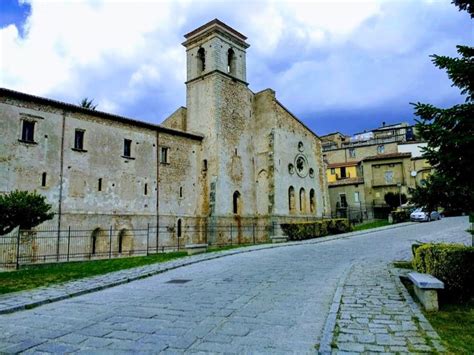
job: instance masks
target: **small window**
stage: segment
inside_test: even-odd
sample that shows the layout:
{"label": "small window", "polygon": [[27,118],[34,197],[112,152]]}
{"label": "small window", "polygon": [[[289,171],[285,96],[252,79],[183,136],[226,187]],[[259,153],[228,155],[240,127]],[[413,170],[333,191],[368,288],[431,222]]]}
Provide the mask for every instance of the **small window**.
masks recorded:
{"label": "small window", "polygon": [[354,192],[354,201],[357,203],[361,202],[360,201],[360,196],[358,191]]}
{"label": "small window", "polygon": [[378,145],[377,149],[377,153],[379,154],[383,154],[385,150],[385,148],[383,144],[382,145]]}
{"label": "small window", "polygon": [[129,139],[124,139],[124,154],[122,154],[126,157],[131,157],[131,149],[132,141]]}
{"label": "small window", "polygon": [[335,175],[336,174],[335,169],[336,168],[331,168],[331,175]]}
{"label": "small window", "polygon": [[384,178],[385,176],[385,183],[388,184],[392,184],[393,182],[393,171],[385,171]]}
{"label": "small window", "polygon": [[182,198],[183,198],[183,187],[180,187],[179,190],[179,197]]}
{"label": "small window", "polygon": [[169,163],[169,148],[167,147],[162,147],[161,149],[160,162],[165,164],[168,163]]}
{"label": "small window", "polygon": [[75,131],[74,148],[78,150],[83,150],[84,148],[84,144],[83,146],[84,140],[84,130],[80,130],[76,129]]}
{"label": "small window", "polygon": [[45,171],[44,173],[43,171],[42,176],[41,186],[44,187],[46,186],[47,173]]}
{"label": "small window", "polygon": [[236,214],[240,214],[240,193],[237,191],[235,191],[233,195],[233,213]]}
{"label": "small window", "polygon": [[22,131],[22,137],[21,139],[26,142],[34,142],[34,130],[35,122],[33,121],[23,120]]}
{"label": "small window", "polygon": [[351,158],[355,158],[356,154],[355,150],[354,148],[350,148],[349,151],[349,155]]}
{"label": "small window", "polygon": [[183,220],[179,219],[177,221],[177,236],[179,239],[182,235],[182,221]]}
{"label": "small window", "polygon": [[144,185],[144,195],[147,195],[148,193],[148,185],[146,182]]}
{"label": "small window", "polygon": [[207,159],[204,159],[203,162],[203,171],[207,171],[208,169],[208,164]]}
{"label": "small window", "polygon": [[98,191],[102,191],[102,178],[99,178],[98,181]]}

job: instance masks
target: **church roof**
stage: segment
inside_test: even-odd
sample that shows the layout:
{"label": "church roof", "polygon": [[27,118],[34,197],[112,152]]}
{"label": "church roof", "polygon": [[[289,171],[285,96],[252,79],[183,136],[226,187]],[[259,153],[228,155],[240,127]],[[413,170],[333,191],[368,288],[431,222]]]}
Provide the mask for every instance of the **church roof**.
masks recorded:
{"label": "church roof", "polygon": [[196,35],[201,32],[204,32],[205,30],[220,26],[239,38],[244,41],[248,38],[242,34],[228,25],[219,20],[219,19],[216,18],[188,33],[183,36],[187,39],[188,39]]}

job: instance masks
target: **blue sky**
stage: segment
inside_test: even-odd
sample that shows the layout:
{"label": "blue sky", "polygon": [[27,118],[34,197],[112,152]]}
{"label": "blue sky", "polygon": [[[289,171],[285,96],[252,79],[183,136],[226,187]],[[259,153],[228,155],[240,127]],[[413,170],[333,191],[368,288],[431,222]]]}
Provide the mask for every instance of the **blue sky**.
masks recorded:
{"label": "blue sky", "polygon": [[473,44],[473,23],[466,12],[461,12],[447,0],[380,0],[250,1],[230,2],[226,1],[80,0],[72,1],[46,0],[0,0],[0,86],[77,104],[84,97],[93,98],[99,109],[158,124],[178,107],[185,104],[185,51],[181,44],[184,34],[214,18],[218,18],[246,35],[251,46],[247,53],[247,78],[254,93],[269,87],[276,91],[279,100],[319,135],[339,131],[349,134],[379,126],[382,122],[393,123],[403,121],[413,122],[413,109],[409,103],[420,101],[446,107],[463,101],[444,73],[433,66],[429,58],[431,54],[456,55],[456,44]]}

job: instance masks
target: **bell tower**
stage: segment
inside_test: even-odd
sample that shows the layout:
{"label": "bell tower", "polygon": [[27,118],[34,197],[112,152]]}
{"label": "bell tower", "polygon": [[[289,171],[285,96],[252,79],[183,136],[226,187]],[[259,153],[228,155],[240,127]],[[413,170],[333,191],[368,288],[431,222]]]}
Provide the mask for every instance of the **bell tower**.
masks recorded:
{"label": "bell tower", "polygon": [[214,73],[219,73],[238,80],[246,84],[246,49],[250,46],[245,42],[247,37],[217,19],[215,19],[183,36],[187,39],[182,45],[186,47],[187,55],[187,83],[204,77]]}

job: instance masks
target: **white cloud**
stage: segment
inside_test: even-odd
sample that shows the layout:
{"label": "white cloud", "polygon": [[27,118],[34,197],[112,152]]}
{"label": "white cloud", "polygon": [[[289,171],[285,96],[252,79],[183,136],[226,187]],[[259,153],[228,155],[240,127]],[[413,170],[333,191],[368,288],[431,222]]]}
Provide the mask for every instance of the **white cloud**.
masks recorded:
{"label": "white cloud", "polygon": [[421,92],[428,97],[453,97],[453,92],[442,73],[436,75],[427,55],[453,47],[469,34],[469,26],[449,1],[330,0],[302,1],[243,1],[238,4],[209,0],[157,1],[151,0],[128,1],[106,0],[29,0],[31,8],[23,38],[14,24],[0,30],[0,86],[76,103],[85,96],[96,99],[99,109],[158,122],[185,102],[185,52],[181,44],[183,34],[217,16],[249,37],[248,66],[248,80],[255,91],[268,87],[276,89],[280,98],[296,113],[341,107],[369,107],[395,100],[400,102],[412,100],[413,92]]}

